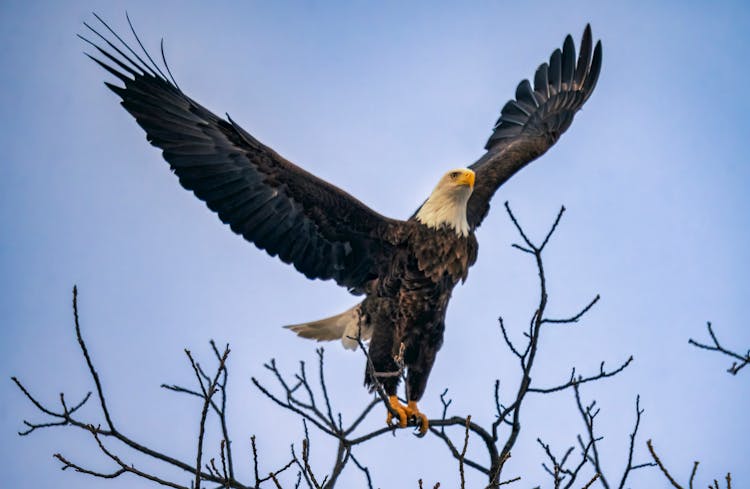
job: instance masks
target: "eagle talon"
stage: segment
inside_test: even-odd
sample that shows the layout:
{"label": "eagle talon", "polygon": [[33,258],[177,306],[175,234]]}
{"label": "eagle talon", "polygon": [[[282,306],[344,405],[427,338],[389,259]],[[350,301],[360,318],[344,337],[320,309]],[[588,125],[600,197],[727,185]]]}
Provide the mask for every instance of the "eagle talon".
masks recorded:
{"label": "eagle talon", "polygon": [[401,404],[397,396],[393,395],[388,397],[390,408],[387,414],[387,418],[386,422],[388,426],[396,426],[392,424],[394,417],[392,411],[395,411],[398,418],[397,426],[403,428],[407,427],[408,422],[412,420],[416,420],[416,426],[418,430],[417,436],[421,438],[426,435],[429,427],[429,422],[427,417],[424,413],[420,412],[415,401],[409,401],[406,406]]}
{"label": "eagle talon", "polygon": [[390,409],[387,414],[387,418],[386,422],[388,426],[392,426],[393,415],[391,409],[397,413],[398,419],[398,427],[403,428],[407,427],[408,413],[408,408],[402,405],[396,395],[391,395],[393,396],[389,396],[389,402],[391,410]]}
{"label": "eagle talon", "polygon": [[419,432],[418,437],[423,437],[427,432],[429,427],[429,423],[428,418],[424,413],[420,412],[417,406],[416,401],[409,401],[406,408],[406,413],[409,418],[415,418],[418,423]]}

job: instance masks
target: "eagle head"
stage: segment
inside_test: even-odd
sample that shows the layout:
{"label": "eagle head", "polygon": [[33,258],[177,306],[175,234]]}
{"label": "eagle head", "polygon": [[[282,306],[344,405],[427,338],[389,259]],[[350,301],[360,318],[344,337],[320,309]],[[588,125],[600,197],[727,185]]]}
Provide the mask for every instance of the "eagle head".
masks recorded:
{"label": "eagle head", "polygon": [[427,200],[417,212],[416,219],[423,224],[431,228],[437,229],[443,226],[452,227],[458,235],[465,236],[469,235],[469,227],[466,214],[467,204],[474,187],[475,179],[475,172],[467,168],[457,168],[449,171],[442,177]]}

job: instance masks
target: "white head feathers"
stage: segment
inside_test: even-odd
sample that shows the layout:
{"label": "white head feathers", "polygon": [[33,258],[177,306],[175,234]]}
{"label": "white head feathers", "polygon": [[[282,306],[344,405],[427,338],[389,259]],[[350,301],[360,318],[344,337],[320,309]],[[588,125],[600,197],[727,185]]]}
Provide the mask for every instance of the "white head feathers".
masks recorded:
{"label": "white head feathers", "polygon": [[416,216],[417,220],[428,227],[437,229],[444,225],[452,228],[461,236],[469,236],[469,225],[467,219],[467,204],[473,190],[475,178],[475,174],[472,170],[465,168],[458,168],[450,171],[443,176],[427,200],[419,210]]}

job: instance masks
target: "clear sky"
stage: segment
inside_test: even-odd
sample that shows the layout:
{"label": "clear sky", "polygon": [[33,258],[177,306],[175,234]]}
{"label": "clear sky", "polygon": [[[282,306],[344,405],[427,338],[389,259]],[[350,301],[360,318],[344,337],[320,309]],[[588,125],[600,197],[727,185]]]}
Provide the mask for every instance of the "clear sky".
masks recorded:
{"label": "clear sky", "polygon": [[[124,33],[127,9],[147,45],[155,49],[163,35],[172,72],[189,95],[219,114],[228,112],[247,130],[291,160],[352,193],[384,215],[407,218],[447,169],[472,163],[479,155],[502,105],[569,32],[578,41],[587,21],[604,44],[604,62],[597,90],[558,145],[501,189],[479,233],[480,256],[465,285],[456,289],[448,314],[446,337],[421,407],[431,415],[440,412],[439,393],[449,387],[456,414],[472,414],[477,422],[492,422],[492,382],[499,377],[510,394],[518,378],[517,365],[499,341],[496,318],[502,314],[518,339],[532,312],[537,292],[533,262],[509,246],[518,239],[500,204],[508,199],[532,236],[541,237],[561,204],[568,210],[546,256],[553,314],[569,315],[600,292],[602,299],[582,324],[547,331],[534,381],[547,386],[565,380],[574,365],[580,373],[595,372],[603,359],[613,366],[634,354],[635,363],[619,376],[583,390],[585,398],[599,400],[604,468],[616,479],[624,462],[637,393],[645,409],[636,461],[646,461],[645,439],[652,438],[665,460],[684,481],[697,458],[703,482],[732,470],[736,487],[750,487],[746,440],[750,429],[750,370],[730,377],[726,359],[689,347],[688,337],[705,339],[705,321],[712,320],[721,339],[738,350],[750,347],[745,308],[750,297],[750,239],[747,81],[750,77],[750,9],[745,2],[435,2],[106,2],[28,2],[5,0],[0,5],[0,146],[3,150],[0,184],[0,373],[0,453],[5,487],[146,487],[132,478],[108,483],[58,469],[55,451],[102,469],[109,467],[86,436],[59,429],[24,438],[16,436],[24,418],[41,419],[8,378],[17,375],[42,399],[53,404],[62,389],[71,400],[93,388],[71,331],[70,290],[79,284],[82,325],[118,423],[131,437],[191,460],[200,405],[158,389],[162,382],[190,383],[192,376],[182,350],[187,347],[207,359],[209,338],[232,344],[231,418],[238,457],[246,461],[250,434],[257,434],[267,468],[283,464],[290,443],[302,437],[299,419],[274,407],[249,384],[252,375],[273,383],[261,365],[273,356],[290,372],[299,360],[313,361],[315,344],[297,339],[279,326],[341,312],[356,300],[333,284],[309,280],[235,236],[191,194],[183,190],[139,128],[102,83],[109,76],[83,56],[84,45],[76,37],[94,9]],[[358,453],[380,487],[415,487],[418,477],[455,487],[457,466],[437,440],[416,440],[406,431],[370,444]],[[521,436],[505,474],[524,476],[523,488],[546,484],[538,435],[563,450],[583,428],[570,392],[529,400]],[[362,387],[362,358],[331,344],[326,351],[336,405],[350,418],[369,398]],[[641,471],[632,480],[632,487],[667,487],[655,472]],[[327,470],[326,443],[319,441],[314,461]],[[361,475],[353,470],[344,475],[347,487],[358,487]],[[383,413],[376,413],[370,424],[378,427]]]}

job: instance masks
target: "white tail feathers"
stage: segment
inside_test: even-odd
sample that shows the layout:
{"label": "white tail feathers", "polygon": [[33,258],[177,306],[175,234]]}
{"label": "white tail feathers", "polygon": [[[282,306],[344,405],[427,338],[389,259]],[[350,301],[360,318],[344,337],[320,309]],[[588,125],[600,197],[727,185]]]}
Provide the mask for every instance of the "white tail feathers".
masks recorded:
{"label": "white tail feathers", "polygon": [[351,350],[356,350],[358,343],[356,338],[360,333],[362,341],[368,341],[372,335],[372,330],[371,326],[362,324],[361,332],[359,324],[360,316],[360,303],[353,307],[339,314],[323,319],[311,322],[285,326],[284,327],[291,330],[300,336],[306,338],[315,339],[318,341],[329,341],[341,339],[344,348]]}

